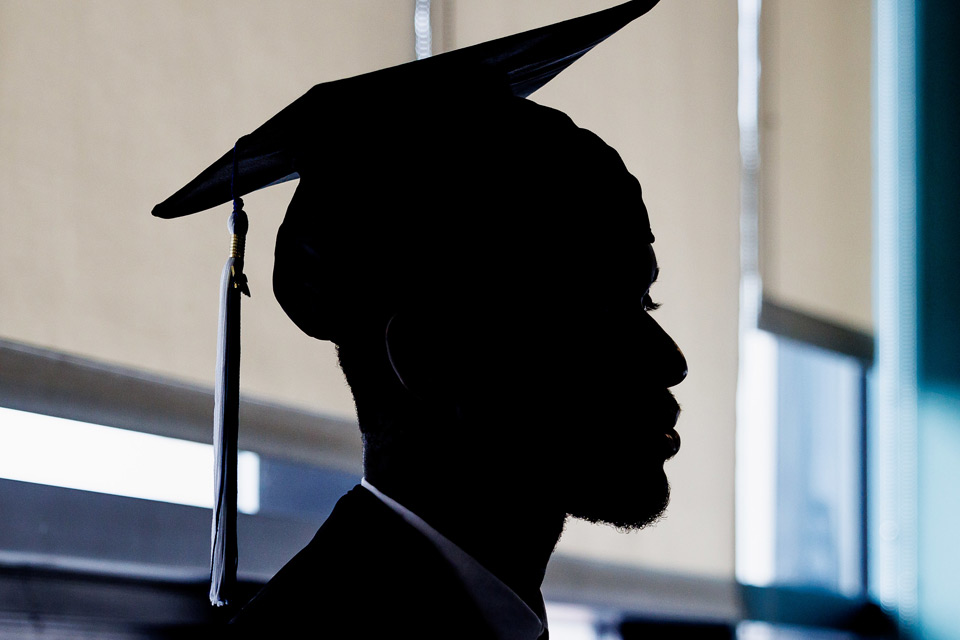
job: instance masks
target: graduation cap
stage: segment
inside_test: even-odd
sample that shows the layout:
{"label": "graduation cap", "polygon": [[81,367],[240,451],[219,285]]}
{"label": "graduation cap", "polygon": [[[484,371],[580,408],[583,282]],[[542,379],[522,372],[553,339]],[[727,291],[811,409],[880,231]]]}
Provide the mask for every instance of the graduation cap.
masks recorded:
{"label": "graduation cap", "polygon": [[[311,336],[337,341],[352,328],[386,312],[396,299],[434,293],[452,279],[471,275],[450,265],[476,265],[477,260],[457,258],[463,246],[453,238],[436,245],[424,238],[443,229],[451,215],[466,216],[470,232],[483,238],[491,216],[507,226],[518,244],[543,231],[543,223],[516,216],[516,206],[533,208],[539,196],[560,186],[569,189],[560,198],[582,198],[586,207],[623,208],[648,243],[653,241],[638,183],[626,170],[618,155],[590,132],[576,127],[565,115],[524,99],[612,34],[653,7],[659,0],[635,0],[592,14],[414,62],[316,86],[252,132],[189,183],[153,209],[153,216],[170,219],[192,214],[234,200],[229,225],[231,248],[222,276],[214,430],[215,466],[215,504],[212,530],[211,603],[227,604],[236,580],[236,467],[239,391],[239,314],[241,293],[249,295],[243,271],[243,244],[248,224],[241,197],[254,190],[302,178],[278,235],[273,287],[278,300],[297,325]],[[469,212],[442,211],[442,206],[418,207],[416,215],[403,215],[389,202],[403,199],[402,186],[417,177],[472,202]]]}

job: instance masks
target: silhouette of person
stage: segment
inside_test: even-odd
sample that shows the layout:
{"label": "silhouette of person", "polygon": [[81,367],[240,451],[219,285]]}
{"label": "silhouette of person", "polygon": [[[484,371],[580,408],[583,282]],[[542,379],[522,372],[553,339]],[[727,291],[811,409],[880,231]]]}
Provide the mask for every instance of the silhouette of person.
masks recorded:
{"label": "silhouette of person", "polygon": [[[344,537],[371,536],[359,554],[391,545],[369,529],[397,529],[368,523],[366,511],[375,508],[418,531],[468,577],[448,582],[469,585],[461,599],[479,612],[456,615],[481,637],[538,637],[544,614],[539,584],[568,515],[631,530],[655,520],[666,506],[669,490],[662,463],[676,452],[678,406],[668,390],[684,378],[687,364],[676,345],[651,317],[650,288],[659,272],[639,185],[612,149],[559,112],[516,97],[498,97],[485,102],[471,131],[451,139],[448,126],[429,143],[432,150],[450,144],[455,161],[431,167],[430,185],[441,185],[415,218],[392,213],[341,217],[335,223],[315,213],[329,202],[323,183],[349,179],[351,161],[299,167],[303,177],[278,238],[274,291],[288,313],[309,330],[317,316],[304,290],[326,290],[332,267],[370,270],[374,293],[333,330],[328,312],[319,317],[338,345],[341,364],[354,395],[364,443],[364,482],[323,528],[342,526]],[[357,590],[371,592],[373,575],[390,589],[375,600],[403,603],[389,610],[394,619],[368,630],[370,635],[405,628],[431,636],[426,614],[451,593],[433,574],[395,568],[395,560],[375,556],[350,564],[364,576]],[[333,545],[322,529],[310,552],[277,578],[239,619],[274,621],[293,617],[291,592],[315,593],[311,580],[337,566],[348,544],[335,532]],[[377,185],[394,195],[417,176],[416,166]],[[322,245],[324,237],[340,240],[321,256],[296,252],[297,247]],[[337,603],[333,610],[350,610],[337,586],[320,601]],[[432,593],[412,603],[395,595],[406,590]],[[366,263],[350,265],[350,252],[363,245]],[[511,636],[505,630],[529,627],[533,633]],[[360,209],[379,212],[377,202],[367,202]],[[502,176],[524,175],[522,184]],[[409,149],[400,140],[389,149]],[[516,611],[498,627],[506,610]],[[524,149],[504,157],[503,149]],[[326,179],[309,180],[315,171]]]}
{"label": "silhouette of person", "polygon": [[[387,637],[546,638],[547,628],[540,588],[548,561],[569,516],[631,530],[655,522],[666,506],[670,490],[662,465],[679,449],[678,406],[669,390],[686,376],[686,361],[675,343],[649,314],[656,306],[649,293],[659,270],[641,187],[614,150],[564,114],[525,97],[609,34],[656,3],[631,2],[597,14],[428,60],[317,87],[251,135],[232,175],[243,193],[280,179],[301,178],[277,239],[274,273],[275,296],[293,321],[310,336],[334,341],[354,398],[364,446],[364,479],[339,502],[314,539],[240,613],[233,628],[250,636]],[[224,200],[227,155],[153,212],[171,218]],[[384,109],[382,96],[417,95]],[[303,117],[322,105],[323,122]],[[279,152],[265,142],[282,138]]]}

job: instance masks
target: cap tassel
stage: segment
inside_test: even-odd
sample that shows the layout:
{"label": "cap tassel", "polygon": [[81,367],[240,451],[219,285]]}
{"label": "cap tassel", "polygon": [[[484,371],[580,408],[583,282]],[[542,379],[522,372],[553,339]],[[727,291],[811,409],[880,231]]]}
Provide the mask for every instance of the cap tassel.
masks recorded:
{"label": "cap tassel", "polygon": [[214,419],[214,506],[211,535],[211,573],[210,602],[217,607],[230,603],[236,581],[238,559],[236,526],[237,518],[237,475],[240,343],[240,294],[250,295],[243,269],[243,253],[248,223],[241,198],[236,198],[228,226],[232,237],[230,254],[222,271]]}

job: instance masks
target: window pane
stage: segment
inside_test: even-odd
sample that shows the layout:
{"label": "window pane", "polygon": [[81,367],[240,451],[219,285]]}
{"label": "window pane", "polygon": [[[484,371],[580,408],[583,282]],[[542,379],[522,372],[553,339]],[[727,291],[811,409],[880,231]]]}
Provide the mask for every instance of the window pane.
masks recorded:
{"label": "window pane", "polygon": [[862,407],[860,366],[854,359],[781,338],[778,347],[778,443],[776,563],[777,582],[816,586],[852,595],[861,591],[861,424]]}
{"label": "window pane", "polygon": [[737,578],[744,583],[764,586],[776,584],[824,588],[845,595],[862,594],[863,504],[862,475],[863,367],[857,359],[756,330],[746,337],[738,406],[737,515]]}
{"label": "window pane", "polygon": [[[213,449],[210,445],[0,407],[0,478],[180,504],[211,508],[213,503]],[[243,513],[258,513],[260,506],[260,463],[258,454],[241,451],[238,456],[238,510]]]}

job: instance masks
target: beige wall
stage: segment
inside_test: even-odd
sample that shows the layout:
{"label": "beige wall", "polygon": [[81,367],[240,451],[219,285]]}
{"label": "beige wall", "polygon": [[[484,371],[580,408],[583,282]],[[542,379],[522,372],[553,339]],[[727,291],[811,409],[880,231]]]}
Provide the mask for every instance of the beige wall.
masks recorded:
{"label": "beige wall", "polygon": [[761,151],[760,255],[764,292],[778,301],[868,332],[872,330],[871,283],[871,115],[870,104],[871,58],[871,0],[763,0],[760,31],[761,81],[760,123]]}
{"label": "beige wall", "polygon": [[[227,250],[226,207],[174,222],[151,219],[149,209],[231,147],[232,143],[315,83],[409,60],[412,56],[412,1],[385,0],[142,2],[0,0],[0,336],[210,385],[214,361],[219,272]],[[686,352],[691,374],[679,388],[683,450],[667,467],[675,495],[666,519],[655,528],[633,536],[579,523],[570,524],[561,551],[681,572],[730,577],[733,571],[733,450],[738,298],[738,149],[736,113],[736,2],[665,0],[648,15],[602,45],[533,98],[562,109],[616,147],[643,184],[663,273],[653,295],[664,307],[655,314]],[[325,413],[352,417],[352,404],[328,345],[301,336],[273,299],[271,284],[273,238],[295,185],[289,183],[245,198],[251,218],[247,266],[254,298],[244,301],[243,392]],[[436,2],[443,16],[435,28],[442,47],[462,46],[609,6],[613,1],[501,0]]]}
{"label": "beige wall", "polygon": [[[407,61],[412,49],[411,2],[295,1],[279,3],[226,0],[199,2],[92,0],[73,2],[0,0],[0,203],[3,232],[0,236],[0,336],[209,384],[214,365],[219,271],[228,250],[225,207],[176,222],[151,218],[149,210],[231,147],[234,141],[318,82]],[[273,240],[294,184],[252,195],[247,201],[252,220],[247,263],[254,298],[245,302],[243,387],[252,393],[345,416],[352,415],[352,402],[336,370],[331,346],[303,338],[273,300],[271,281]]]}

